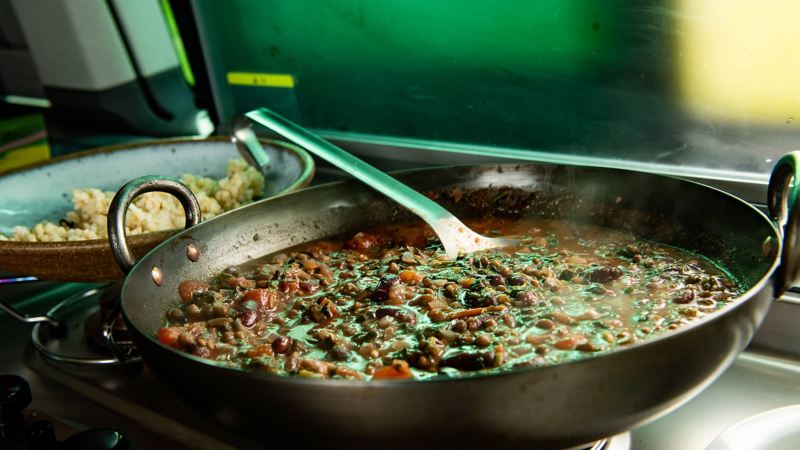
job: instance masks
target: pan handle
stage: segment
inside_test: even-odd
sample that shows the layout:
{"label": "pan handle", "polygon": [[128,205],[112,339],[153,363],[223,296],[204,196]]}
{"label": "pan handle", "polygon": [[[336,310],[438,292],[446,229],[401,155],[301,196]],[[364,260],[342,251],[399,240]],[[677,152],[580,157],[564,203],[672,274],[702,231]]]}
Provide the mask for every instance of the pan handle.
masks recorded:
{"label": "pan handle", "polygon": [[136,261],[127,244],[125,232],[125,223],[128,207],[136,197],[144,193],[157,191],[171,194],[179,200],[184,210],[187,228],[197,225],[201,220],[199,203],[189,188],[176,179],[162,176],[144,176],[135,179],[124,185],[116,194],[110,204],[107,223],[108,235],[113,255],[121,270],[127,274],[135,266]]}
{"label": "pan handle", "polygon": [[780,264],[776,272],[775,297],[776,299],[792,286],[800,277],[800,246],[800,207],[797,203],[800,189],[800,151],[793,151],[782,157],[776,164],[773,170],[769,181],[767,201],[770,215],[777,222],[779,230],[782,236],[782,248]]}

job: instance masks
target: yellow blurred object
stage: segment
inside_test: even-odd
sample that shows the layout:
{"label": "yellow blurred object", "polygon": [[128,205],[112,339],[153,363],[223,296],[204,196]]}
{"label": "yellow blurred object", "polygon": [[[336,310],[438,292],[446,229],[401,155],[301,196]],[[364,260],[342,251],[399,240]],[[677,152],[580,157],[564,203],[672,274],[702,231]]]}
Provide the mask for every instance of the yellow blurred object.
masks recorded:
{"label": "yellow blurred object", "polygon": [[46,160],[51,157],[51,153],[47,138],[44,120],[41,115],[36,114],[24,116],[18,116],[0,120],[0,173],[19,167],[33,163]]}
{"label": "yellow blurred object", "polygon": [[791,124],[796,116],[800,115],[800,82],[797,77],[800,72],[800,0],[680,0],[677,19],[678,54],[682,96],[689,110],[702,118],[754,123],[781,125]]}
{"label": "yellow blurred object", "polygon": [[5,152],[0,159],[0,173],[19,167],[33,163],[50,159],[50,149],[48,143],[27,146]]}

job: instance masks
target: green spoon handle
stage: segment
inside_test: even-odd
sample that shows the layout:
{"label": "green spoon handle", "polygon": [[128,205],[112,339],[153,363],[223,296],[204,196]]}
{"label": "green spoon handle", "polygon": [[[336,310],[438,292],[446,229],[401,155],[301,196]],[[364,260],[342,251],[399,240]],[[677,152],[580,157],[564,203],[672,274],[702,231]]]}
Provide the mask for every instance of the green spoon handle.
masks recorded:
{"label": "green spoon handle", "polygon": [[265,108],[261,108],[244,114],[250,119],[264,126],[344,171],[402,205],[436,228],[435,224],[441,220],[455,217],[440,205],[369,164],[276,113]]}

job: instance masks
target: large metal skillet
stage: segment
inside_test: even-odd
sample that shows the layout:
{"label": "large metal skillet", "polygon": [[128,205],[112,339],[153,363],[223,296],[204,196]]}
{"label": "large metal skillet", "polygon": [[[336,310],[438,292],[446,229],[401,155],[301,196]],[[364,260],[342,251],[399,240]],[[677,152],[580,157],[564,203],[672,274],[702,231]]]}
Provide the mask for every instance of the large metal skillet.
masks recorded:
{"label": "large metal skillet", "polygon": [[[314,444],[341,448],[564,448],[612,435],[652,420],[683,404],[714,380],[746,346],[773,301],[796,277],[797,215],[792,213],[797,194],[792,181],[797,174],[795,155],[781,159],[771,179],[769,204],[779,224],[786,224],[786,239],[770,219],[742,200],[715,189],[669,177],[618,170],[546,165],[499,165],[428,169],[395,174],[399,180],[419,190],[436,193],[445,206],[462,218],[486,212],[554,216],[628,229],[640,236],[697,251],[725,265],[746,286],[746,292],[721,311],[668,334],[578,362],[540,368],[520,369],[507,373],[417,382],[314,380],[270,376],[256,371],[233,370],[161,345],[154,338],[167,309],[178,304],[177,287],[182,280],[201,278],[234,265],[314,239],[355,232],[369,226],[412,219],[408,213],[356,181],[333,183],[262,201],[187,229],[155,248],[131,268],[122,290],[121,309],[146,365],[186,401],[234,432],[276,448]],[[139,180],[124,187],[110,216],[120,221],[129,200],[143,191],[159,189],[186,196],[172,181]],[[456,186],[463,194],[456,203],[448,193]],[[192,200],[183,196],[182,202],[191,212]],[[115,236],[124,247],[124,236]]]}

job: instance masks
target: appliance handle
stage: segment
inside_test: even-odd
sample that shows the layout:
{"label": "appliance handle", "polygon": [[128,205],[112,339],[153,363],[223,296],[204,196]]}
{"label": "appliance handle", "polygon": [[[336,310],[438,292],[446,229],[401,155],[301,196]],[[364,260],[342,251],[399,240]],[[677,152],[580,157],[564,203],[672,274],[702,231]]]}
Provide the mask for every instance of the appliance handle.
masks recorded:
{"label": "appliance handle", "polygon": [[797,203],[800,190],[800,151],[794,151],[785,155],[776,163],[769,180],[767,200],[770,215],[777,223],[782,242],[780,260],[780,265],[776,271],[775,298],[779,297],[789,289],[800,277],[800,256],[798,252],[800,248],[800,208]]}

